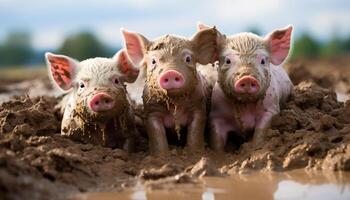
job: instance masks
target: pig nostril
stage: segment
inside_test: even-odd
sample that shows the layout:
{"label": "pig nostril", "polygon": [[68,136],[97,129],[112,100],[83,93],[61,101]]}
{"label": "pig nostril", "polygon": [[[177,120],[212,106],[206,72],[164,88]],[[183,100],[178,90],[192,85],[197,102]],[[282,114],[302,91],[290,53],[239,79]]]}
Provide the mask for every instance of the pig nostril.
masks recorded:
{"label": "pig nostril", "polygon": [[255,86],[254,82],[253,84],[251,84],[252,87],[256,87]]}
{"label": "pig nostril", "polygon": [[177,77],[176,76],[175,81],[179,81],[179,78]]}
{"label": "pig nostril", "polygon": [[166,82],[170,81],[166,78],[166,79],[163,80]]}
{"label": "pig nostril", "polygon": [[245,86],[244,82],[243,84],[241,84],[242,87],[246,87]]}
{"label": "pig nostril", "polygon": [[96,100],[95,105],[98,105],[100,103],[97,101]]}

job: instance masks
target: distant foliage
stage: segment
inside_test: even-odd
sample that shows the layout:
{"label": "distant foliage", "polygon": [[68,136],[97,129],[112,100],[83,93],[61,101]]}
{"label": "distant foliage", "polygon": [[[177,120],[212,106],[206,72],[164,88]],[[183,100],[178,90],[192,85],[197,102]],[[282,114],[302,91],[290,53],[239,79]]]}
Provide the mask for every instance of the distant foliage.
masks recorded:
{"label": "distant foliage", "polygon": [[332,39],[325,43],[325,44],[322,49],[321,55],[327,57],[333,57],[340,54],[344,52],[345,50],[342,44],[342,42],[340,38],[336,36],[335,35]]}
{"label": "distant foliage", "polygon": [[0,66],[11,65],[19,65],[26,64],[31,61],[32,58],[34,54],[34,51],[31,45],[31,39],[29,34],[25,32],[12,32],[7,35],[7,36],[2,44],[0,44]]}
{"label": "distant foliage", "polygon": [[[10,32],[3,41],[0,41],[0,67],[9,66],[21,66],[30,64],[43,65],[44,63],[44,54],[46,50],[35,51],[31,44],[31,38],[29,33],[16,31],[18,32]],[[328,58],[337,56],[343,54],[350,54],[350,35],[347,37],[340,37],[335,34],[333,37],[326,41],[320,42],[311,35],[307,33],[305,33],[295,38],[291,55],[291,59],[304,59],[324,57]],[[114,48],[110,48],[103,43],[91,32],[81,32],[76,34],[68,36],[57,50],[48,50],[57,53],[64,54],[79,60],[95,57],[112,57],[121,47]],[[261,36],[261,32],[258,28],[253,26],[246,30]]]}
{"label": "distant foliage", "polygon": [[94,57],[106,57],[110,56],[109,53],[108,48],[101,42],[96,38],[94,34],[87,32],[82,32],[77,34],[70,36],[64,41],[63,45],[59,48],[58,52],[62,54],[67,55],[76,59],[81,60]]}
{"label": "distant foliage", "polygon": [[328,58],[333,57],[344,54],[349,54],[350,52],[350,36],[346,38],[340,38],[339,36],[335,35],[329,40],[322,43],[313,38],[312,36],[306,33],[304,33],[294,41],[294,46],[291,57],[296,59],[301,58],[316,58],[321,57]]}
{"label": "distant foliage", "polygon": [[253,33],[257,35],[261,35],[262,33],[258,27],[252,27],[248,28],[248,31],[246,32],[250,32]]}
{"label": "distant foliage", "polygon": [[342,46],[344,50],[345,51],[350,52],[350,36],[348,36],[347,39],[346,39],[342,42]]}
{"label": "distant foliage", "polygon": [[298,38],[294,41],[292,54],[292,58],[309,58],[316,57],[319,55],[320,51],[320,43],[309,35],[310,34],[304,33]]}

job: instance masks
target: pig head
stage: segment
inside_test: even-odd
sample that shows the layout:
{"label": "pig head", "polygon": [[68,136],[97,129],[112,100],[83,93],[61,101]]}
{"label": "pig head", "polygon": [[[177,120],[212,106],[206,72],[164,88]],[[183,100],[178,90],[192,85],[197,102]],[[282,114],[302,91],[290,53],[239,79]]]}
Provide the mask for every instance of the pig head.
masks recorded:
{"label": "pig head", "polygon": [[219,47],[218,55],[219,55],[218,81],[214,88],[212,96],[212,107],[210,116],[211,126],[211,143],[213,148],[217,150],[223,150],[229,133],[232,132],[246,138],[248,132],[253,131],[254,135],[253,139],[256,144],[262,144],[264,130],[268,127],[272,117],[280,111],[280,104],[286,101],[291,92],[292,84],[286,72],[280,65],[285,60],[289,53],[291,37],[292,27],[290,26],[284,29],[274,31],[264,38],[251,33],[242,33],[227,37],[222,37],[218,43]]}
{"label": "pig head", "polygon": [[144,67],[146,72],[146,81],[143,93],[143,99],[146,118],[145,122],[149,138],[151,153],[156,154],[166,153],[168,150],[168,145],[166,129],[175,130],[180,139],[184,137],[179,133],[182,126],[187,128],[187,136],[184,141],[191,150],[200,150],[204,148],[204,129],[206,121],[206,103],[210,96],[209,88],[210,88],[203,77],[196,69],[197,63],[206,64],[213,62],[216,50],[216,38],[217,32],[215,28],[198,31],[191,39],[170,35],[166,35],[151,41],[146,38],[141,34],[122,30],[124,36],[126,48],[129,56],[134,63]]}
{"label": "pig head", "polygon": [[133,138],[136,133],[133,112],[130,105],[126,89],[123,82],[133,82],[136,78],[139,72],[133,66],[124,50],[120,50],[113,58],[95,58],[89,59],[79,62],[69,57],[62,55],[57,55],[50,53],[46,53],[46,57],[49,74],[55,85],[63,91],[68,93],[61,126],[61,134],[83,142],[103,145],[109,147],[123,147],[130,150]]}

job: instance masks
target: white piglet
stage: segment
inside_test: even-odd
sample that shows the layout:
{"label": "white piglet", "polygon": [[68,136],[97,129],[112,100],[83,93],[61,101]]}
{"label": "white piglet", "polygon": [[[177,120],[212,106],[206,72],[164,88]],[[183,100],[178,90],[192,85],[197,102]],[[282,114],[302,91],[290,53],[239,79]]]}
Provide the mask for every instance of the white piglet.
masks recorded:
{"label": "white piglet", "polygon": [[212,103],[210,117],[210,125],[211,129],[210,138],[212,148],[219,151],[224,151],[229,134],[234,134],[239,138],[246,139],[249,132],[253,133],[253,141],[258,145],[264,140],[264,131],[270,124],[272,117],[280,112],[280,105],[286,101],[292,90],[292,83],[286,72],[281,65],[285,60],[289,53],[291,40],[292,26],[286,28],[274,31],[264,38],[251,33],[242,33],[227,37],[223,36],[218,38],[218,54],[219,58],[218,79],[212,94]]}
{"label": "white piglet", "polygon": [[129,98],[123,82],[133,82],[136,78],[138,74],[138,70],[133,66],[124,50],[120,50],[113,58],[95,58],[89,59],[79,62],[69,57],[62,55],[57,55],[50,53],[45,53],[49,74],[55,85],[68,94],[63,116],[61,128],[61,134],[77,140],[109,147],[117,147],[131,150],[136,131],[133,111],[130,105]]}

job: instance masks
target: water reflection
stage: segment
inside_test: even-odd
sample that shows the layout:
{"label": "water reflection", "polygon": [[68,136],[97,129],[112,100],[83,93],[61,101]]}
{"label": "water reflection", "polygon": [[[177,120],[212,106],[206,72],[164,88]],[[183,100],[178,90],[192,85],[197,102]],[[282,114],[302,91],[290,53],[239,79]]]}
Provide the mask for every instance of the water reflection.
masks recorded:
{"label": "water reflection", "polygon": [[349,98],[350,100],[350,94],[341,92],[340,91],[336,91],[337,96],[337,100],[341,102],[344,102],[348,100]]}
{"label": "water reflection", "polygon": [[313,185],[311,184],[302,184],[291,181],[281,181],[279,184],[278,189],[275,193],[274,195],[274,199],[311,199],[335,199],[342,200],[340,199],[349,200],[350,198],[350,190],[349,186],[339,186],[332,184]]}
{"label": "water reflection", "polygon": [[320,172],[306,173],[305,171],[297,170],[292,172],[280,173],[264,173],[238,174],[227,178],[208,177],[203,179],[203,184],[193,185],[195,184],[176,184],[168,183],[164,185],[157,186],[158,189],[150,190],[139,186],[136,188],[120,193],[93,193],[78,197],[78,199],[90,200],[95,199],[103,200],[118,199],[126,199],[139,200],[152,199],[156,200],[161,199],[171,200],[186,199],[220,200],[227,199],[258,199],[262,200],[281,199],[315,199],[319,200],[326,199],[350,199],[350,173],[330,173]]}

